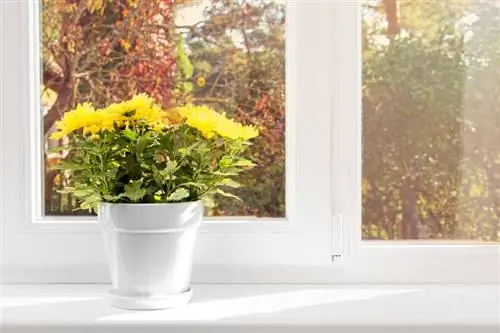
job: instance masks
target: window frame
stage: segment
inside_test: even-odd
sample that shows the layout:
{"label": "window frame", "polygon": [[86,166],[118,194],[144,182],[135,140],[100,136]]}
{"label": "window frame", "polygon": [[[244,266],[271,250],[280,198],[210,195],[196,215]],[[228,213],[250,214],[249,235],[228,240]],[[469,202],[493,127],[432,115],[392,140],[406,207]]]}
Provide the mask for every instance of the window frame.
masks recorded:
{"label": "window frame", "polygon": [[[288,1],[286,46],[287,50],[287,115],[287,165],[287,219],[265,219],[258,222],[243,218],[216,219],[207,221],[202,227],[197,245],[193,278],[195,282],[384,283],[500,283],[500,244],[419,242],[405,242],[361,241],[361,34],[360,1],[334,0],[328,3],[320,0],[307,2]],[[42,219],[32,195],[26,198],[26,193],[41,193],[41,158],[38,166],[32,164],[33,156],[40,156],[33,144],[40,133],[40,119],[33,123],[33,110],[38,108],[37,93],[39,70],[35,64],[37,39],[30,32],[36,19],[37,1],[1,2],[0,39],[3,45],[0,61],[0,108],[2,119],[0,126],[0,162],[2,178],[0,184],[2,240],[2,266],[7,282],[109,282],[103,245],[97,224],[90,218],[58,218]],[[314,117],[306,110],[315,110]],[[310,40],[315,33],[317,42]],[[307,195],[319,192],[322,196]],[[20,110],[15,113],[4,110]]]}
{"label": "window frame", "polygon": [[[236,266],[327,264],[330,238],[328,233],[331,214],[330,157],[331,140],[322,140],[324,133],[330,133],[329,84],[326,72],[312,73],[297,64],[310,62],[312,55],[305,51],[311,47],[321,49],[306,37],[314,30],[330,32],[330,14],[317,7],[303,7],[289,3],[287,7],[287,34],[286,38],[287,76],[286,100],[287,106],[286,177],[291,180],[286,184],[287,207],[287,219],[258,219],[241,218],[207,219],[201,229],[195,254],[194,280],[204,280],[203,274],[197,273],[197,267]],[[13,2],[2,3],[2,23],[0,35],[4,43],[2,67],[2,110],[20,110],[16,113],[2,111],[4,118],[1,125],[2,139],[2,178],[8,181],[2,183],[2,192],[10,194],[2,199],[5,208],[2,218],[6,227],[5,258],[1,266],[7,271],[7,282],[96,282],[108,280],[103,244],[95,218],[43,217],[41,213],[42,171],[41,117],[34,117],[39,107],[39,39],[37,35],[39,1],[22,0]],[[333,48],[315,60],[325,65]],[[314,117],[306,117],[308,108],[319,110]],[[311,192],[323,193],[320,199],[314,199],[307,194]],[[310,83],[308,88],[298,87],[299,80]],[[298,42],[307,48],[300,53]],[[313,88],[313,83],[320,83],[322,89]],[[313,144],[318,148],[317,152],[308,148]],[[220,279],[225,279],[225,273],[219,272]]]}
{"label": "window frame", "polygon": [[[484,243],[469,241],[414,241],[410,240],[400,241],[362,241],[362,200],[361,196],[362,162],[362,21],[361,8],[363,0],[338,0],[339,6],[343,6],[344,12],[341,20],[335,23],[337,41],[333,72],[340,80],[333,80],[333,95],[336,99],[333,108],[333,147],[335,164],[344,164],[344,176],[338,179],[342,191],[334,191],[334,201],[341,207],[340,214],[345,222],[349,243],[344,246],[345,269],[347,278],[340,281],[357,281],[367,283],[500,283],[500,243]],[[347,114],[345,110],[357,110]]]}

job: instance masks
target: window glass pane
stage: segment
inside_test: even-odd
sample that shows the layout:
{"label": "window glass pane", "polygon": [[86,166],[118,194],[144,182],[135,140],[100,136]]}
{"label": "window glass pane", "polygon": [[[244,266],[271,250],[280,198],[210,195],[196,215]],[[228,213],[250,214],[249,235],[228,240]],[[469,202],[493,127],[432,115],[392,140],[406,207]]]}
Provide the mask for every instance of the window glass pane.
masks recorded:
{"label": "window glass pane", "polygon": [[214,208],[208,209],[208,215],[279,217],[285,216],[285,102],[285,4],[268,0],[89,0],[83,1],[41,0],[41,58],[42,66],[41,95],[45,144],[45,161],[44,206],[46,215],[63,215],[90,214],[75,209],[78,205],[77,199],[58,191],[71,184],[71,174],[56,171],[50,168],[68,154],[53,154],[49,149],[59,143],[48,138],[61,114],[88,100],[98,107],[130,98],[134,93],[146,92],[166,108],[188,102],[209,105],[243,123],[259,126],[261,133],[247,154],[258,166],[240,176],[238,180],[244,187],[232,191],[242,198],[241,202],[227,198],[217,198]]}
{"label": "window glass pane", "polygon": [[363,3],[363,178],[362,186],[363,208],[362,234],[364,240],[377,239],[388,240],[399,239],[493,241],[499,241],[500,197],[500,5],[499,1],[447,0],[440,1],[368,0]]}

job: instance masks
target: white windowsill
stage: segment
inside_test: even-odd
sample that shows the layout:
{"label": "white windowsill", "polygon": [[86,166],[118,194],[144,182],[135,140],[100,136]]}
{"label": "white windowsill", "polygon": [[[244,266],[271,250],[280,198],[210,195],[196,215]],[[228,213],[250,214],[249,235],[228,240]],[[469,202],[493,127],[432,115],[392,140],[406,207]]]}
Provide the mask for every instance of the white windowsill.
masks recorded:
{"label": "white windowsill", "polygon": [[336,285],[194,285],[195,296],[191,304],[185,307],[171,310],[135,312],[111,308],[105,299],[108,286],[104,285],[4,285],[1,303],[3,315],[0,332],[5,333],[28,333],[97,332],[101,333],[128,332],[151,333],[155,332],[224,333],[277,333],[284,332],[303,333],[331,332],[340,333],[400,333],[404,332],[441,333],[500,333],[500,285],[412,285],[406,286]]}

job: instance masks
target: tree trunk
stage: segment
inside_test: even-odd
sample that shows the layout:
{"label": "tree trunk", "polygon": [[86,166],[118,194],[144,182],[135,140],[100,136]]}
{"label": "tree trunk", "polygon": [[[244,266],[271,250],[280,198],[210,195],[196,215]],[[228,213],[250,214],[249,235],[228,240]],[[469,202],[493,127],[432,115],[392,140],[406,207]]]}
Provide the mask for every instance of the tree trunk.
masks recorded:
{"label": "tree trunk", "polygon": [[397,0],[383,0],[383,4],[386,16],[387,24],[388,24],[387,33],[389,36],[393,36],[399,34],[401,29],[400,27],[398,15],[398,7]]}
{"label": "tree trunk", "polygon": [[394,239],[394,224],[396,219],[395,216],[394,212],[389,212],[389,211],[386,206],[382,207],[382,215],[384,222],[385,228],[387,232],[388,236],[388,239]]}
{"label": "tree trunk", "polygon": [[45,214],[49,214],[51,212],[52,208],[51,209],[53,197],[54,183],[54,179],[57,174],[58,174],[56,171],[52,170],[48,170],[46,165],[45,173],[44,192],[44,210]]}
{"label": "tree trunk", "polygon": [[[71,80],[71,73],[65,74],[50,70],[52,71],[46,70],[43,75],[44,85],[57,93],[57,99],[48,111],[43,118],[43,132],[46,136],[57,120],[59,120],[65,112],[69,110],[73,102],[73,86]],[[54,177],[58,174],[56,171],[48,169],[48,163],[46,153],[45,156],[45,180],[44,185],[45,207],[44,209],[46,214],[47,214],[52,202],[54,188]]]}
{"label": "tree trunk", "polygon": [[416,177],[411,174],[403,181],[402,191],[402,195],[403,205],[402,209],[403,221],[403,239],[419,239],[419,227],[420,223],[417,205],[416,181]]}
{"label": "tree trunk", "polygon": [[388,221],[386,209],[384,204],[385,204],[381,198],[382,198],[382,193],[379,192],[381,191],[375,190],[375,207],[374,207],[376,219],[374,222],[377,227],[377,234],[375,238],[380,240],[384,239],[382,236],[382,231],[385,229],[389,229],[386,224],[391,223]]}
{"label": "tree trunk", "polygon": [[43,126],[44,134],[47,134],[52,127],[58,119],[60,119],[63,114],[68,111],[72,103],[73,97],[73,93],[71,85],[67,84],[57,92],[57,98],[55,102],[49,110],[45,115],[43,121],[44,122]]}

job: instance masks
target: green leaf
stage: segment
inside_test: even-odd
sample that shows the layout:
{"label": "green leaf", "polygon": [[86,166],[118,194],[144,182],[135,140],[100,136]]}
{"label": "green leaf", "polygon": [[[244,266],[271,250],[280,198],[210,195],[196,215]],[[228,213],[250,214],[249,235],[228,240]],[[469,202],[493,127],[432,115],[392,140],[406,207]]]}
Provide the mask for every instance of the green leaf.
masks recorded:
{"label": "green leaf", "polygon": [[182,84],[182,88],[183,92],[188,93],[192,92],[193,88],[193,84],[190,82],[185,82]]}
{"label": "green leaf", "polygon": [[76,141],[71,145],[75,148],[72,150],[74,150],[81,153],[82,151],[86,153],[98,156],[102,154],[102,148],[97,144],[93,141],[79,140],[81,141]]}
{"label": "green leaf", "polygon": [[219,181],[217,185],[221,186],[225,186],[233,188],[239,188],[243,185],[231,179],[227,178],[220,181]]}
{"label": "green leaf", "polygon": [[190,186],[198,188],[203,190],[204,189],[205,189],[209,186],[203,183],[193,182],[186,182],[181,184],[183,186]]}
{"label": "green leaf", "polygon": [[140,136],[137,141],[136,146],[136,154],[138,159],[140,159],[140,156],[144,151],[148,145],[151,141],[152,140],[144,136]]}
{"label": "green leaf", "polygon": [[98,204],[102,201],[101,200],[100,196],[96,195],[92,195],[87,197],[81,202],[80,207],[82,209],[83,209],[95,212],[97,211]]}
{"label": "green leaf", "polygon": [[179,201],[189,196],[189,192],[187,189],[183,188],[179,188],[177,189],[167,197],[167,201]]}
{"label": "green leaf", "polygon": [[149,196],[154,196],[158,191],[157,187],[153,185],[155,184],[153,182],[152,186],[150,186],[146,187],[146,195]]}
{"label": "green leaf", "polygon": [[216,176],[220,176],[224,177],[235,176],[239,174],[235,172],[228,172],[215,171],[211,172],[211,173]]}
{"label": "green leaf", "polygon": [[177,171],[177,162],[175,161],[168,161],[164,170],[167,173],[171,175]]}
{"label": "green leaf", "polygon": [[216,188],[215,193],[220,195],[226,197],[238,200],[238,201],[242,201],[242,199],[241,199],[235,195],[221,190]]}
{"label": "green leaf", "polygon": [[198,141],[194,143],[187,147],[182,147],[177,149],[177,152],[183,157],[190,155],[192,151],[202,144],[202,142]]}
{"label": "green leaf", "polygon": [[152,176],[155,182],[159,187],[163,186],[163,179],[162,175],[156,166],[157,165],[152,164],[151,166],[152,170]]}
{"label": "green leaf", "polygon": [[51,169],[57,170],[72,171],[86,170],[90,167],[88,165],[75,163],[70,162],[66,161],[59,161],[59,163]]}
{"label": "green leaf", "polygon": [[222,157],[219,162],[219,166],[222,168],[226,168],[230,166],[232,163],[232,157],[226,155]]}
{"label": "green leaf", "polygon": [[118,195],[104,195],[102,196],[105,201],[108,202],[114,202],[119,200],[125,196],[125,194],[121,193]]}
{"label": "green leaf", "polygon": [[177,46],[177,65],[180,71],[182,78],[187,79],[191,78],[194,70],[189,58],[185,50],[186,46],[185,40],[181,35]]}
{"label": "green leaf", "polygon": [[122,131],[122,132],[124,136],[131,140],[135,140],[137,137],[138,133],[129,129],[126,129]]}
{"label": "green leaf", "polygon": [[190,149],[186,148],[180,148],[176,151],[183,157],[189,155],[190,151]]}
{"label": "green leaf", "polygon": [[133,202],[137,202],[143,198],[146,194],[146,189],[141,188],[141,184],[142,185],[140,181],[136,181],[131,183],[124,186],[125,191],[124,196],[128,198]]}
{"label": "green leaf", "polygon": [[96,190],[92,188],[82,188],[80,189],[76,189],[73,191],[72,192],[75,197],[79,198],[83,198],[95,195],[96,194]]}
{"label": "green leaf", "polygon": [[245,159],[241,159],[232,164],[234,165],[232,166],[245,167],[251,167],[256,166],[256,164],[249,160]]}
{"label": "green leaf", "polygon": [[199,156],[200,156],[201,160],[210,161],[213,153],[211,149],[206,142],[202,142],[196,147],[196,151]]}
{"label": "green leaf", "polygon": [[177,162],[175,161],[168,161],[165,168],[159,171],[160,175],[165,179],[172,179],[174,174],[178,169]]}

